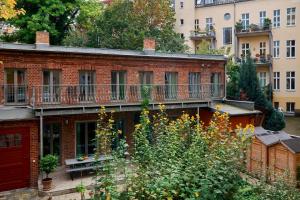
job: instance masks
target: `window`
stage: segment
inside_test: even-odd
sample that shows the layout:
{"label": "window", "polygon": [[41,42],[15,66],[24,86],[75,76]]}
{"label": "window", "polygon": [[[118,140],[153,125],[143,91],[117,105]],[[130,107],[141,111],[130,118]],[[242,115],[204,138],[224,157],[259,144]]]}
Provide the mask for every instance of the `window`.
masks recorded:
{"label": "window", "polygon": [[295,72],[293,71],[288,71],[290,72],[286,72],[286,89],[289,90],[295,90]]}
{"label": "window", "polygon": [[81,122],[80,123],[76,123],[76,156],[80,156],[85,155],[89,156],[93,155],[95,150],[94,150],[96,146],[95,139],[96,122]]}
{"label": "window", "polygon": [[180,19],[180,25],[184,25],[184,19]]}
{"label": "window", "polygon": [[165,75],[165,98],[168,99],[175,99],[177,98],[178,80],[178,73],[176,72],[166,72]]}
{"label": "window", "polygon": [[280,54],[280,41],[274,41],[273,46],[273,57],[275,58],[279,58]]}
{"label": "window", "polygon": [[221,74],[219,73],[212,73],[211,76],[211,93],[212,97],[220,97],[221,93]]}
{"label": "window", "polygon": [[295,40],[287,40],[286,44],[287,46],[287,57],[290,58],[295,58],[296,52]]}
{"label": "window", "polygon": [[153,77],[153,72],[147,71],[142,71],[144,72],[139,72],[140,87],[140,97],[144,99],[145,98],[151,99],[152,95],[152,91]]}
{"label": "window", "polygon": [[22,135],[18,133],[14,134],[0,134],[0,149],[3,148],[12,148],[21,147],[22,143]]}
{"label": "window", "polygon": [[180,34],[181,39],[185,39],[185,37],[183,33]]}
{"label": "window", "polygon": [[206,31],[212,31],[213,27],[213,19],[211,18],[206,18]]}
{"label": "window", "polygon": [[250,47],[249,43],[243,43],[242,46],[242,56],[246,57],[246,56],[250,54]]}
{"label": "window", "polygon": [[242,15],[242,20],[243,30],[248,30],[249,28],[250,21],[249,20],[249,13],[245,13],[243,14]]}
{"label": "window", "polygon": [[189,97],[192,98],[200,98],[201,96],[201,84],[200,86],[201,80],[201,74],[198,72],[190,72],[189,75]]}
{"label": "window", "polygon": [[279,102],[274,102],[274,108],[278,110],[279,108]]}
{"label": "window", "polygon": [[273,18],[273,27],[276,28],[280,27],[280,10],[278,9],[279,10],[274,10],[273,13],[274,17]]}
{"label": "window", "polygon": [[43,102],[59,102],[60,100],[60,71],[56,70],[44,70],[43,73]]}
{"label": "window", "polygon": [[273,88],[275,90],[280,90],[280,72],[274,72],[273,81],[274,79]]}
{"label": "window", "polygon": [[259,71],[258,76],[260,87],[262,87],[262,88],[266,86],[267,84],[267,73],[265,72],[260,72]]}
{"label": "window", "polygon": [[289,113],[294,113],[295,111],[295,102],[287,102],[286,105],[286,112]]}
{"label": "window", "polygon": [[48,123],[44,125],[43,132],[43,154],[44,156],[50,154],[59,156],[60,154],[60,150],[61,142],[60,144],[61,131],[61,127],[59,123],[52,123],[48,124]]}
{"label": "window", "polygon": [[210,4],[214,3],[214,0],[205,0],[205,4]]}
{"label": "window", "polygon": [[225,13],[224,16],[225,21],[226,20],[230,20],[231,16],[230,13]]}
{"label": "window", "polygon": [[294,26],[296,23],[296,9],[295,7],[293,8],[287,8],[287,26]]}
{"label": "window", "polygon": [[223,28],[223,44],[225,45],[232,44],[232,28],[230,27],[226,27],[228,28]]}
{"label": "window", "polygon": [[266,55],[266,42],[260,42],[260,57],[265,57]]}
{"label": "window", "polygon": [[95,71],[80,71],[79,74],[79,100],[82,101],[93,101],[95,98]]}
{"label": "window", "polygon": [[260,17],[260,26],[263,27],[264,26],[264,22],[266,18],[266,11],[260,11],[259,15]]}
{"label": "window", "polygon": [[194,28],[195,30],[199,30],[199,19],[195,19],[195,23]]}
{"label": "window", "polygon": [[180,2],[180,7],[181,9],[184,8],[184,2]]}
{"label": "window", "polygon": [[125,98],[126,80],[126,72],[124,71],[112,71],[111,76],[111,80],[112,100],[124,100]]}
{"label": "window", "polygon": [[25,103],[26,101],[26,90],[27,86],[26,85],[25,74],[25,70],[19,69],[6,69],[5,72],[5,83],[4,87],[5,97],[5,102],[8,103]]}

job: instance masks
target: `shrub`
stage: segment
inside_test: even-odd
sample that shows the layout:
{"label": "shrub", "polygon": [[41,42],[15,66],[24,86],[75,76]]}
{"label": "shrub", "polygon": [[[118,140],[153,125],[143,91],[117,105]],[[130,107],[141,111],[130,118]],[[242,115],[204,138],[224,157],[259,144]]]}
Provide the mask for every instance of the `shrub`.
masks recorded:
{"label": "shrub", "polygon": [[48,178],[48,175],[55,170],[58,164],[58,157],[54,155],[49,155],[51,154],[47,155],[46,156],[41,158],[40,163],[40,169],[44,172],[46,173],[46,178]]}

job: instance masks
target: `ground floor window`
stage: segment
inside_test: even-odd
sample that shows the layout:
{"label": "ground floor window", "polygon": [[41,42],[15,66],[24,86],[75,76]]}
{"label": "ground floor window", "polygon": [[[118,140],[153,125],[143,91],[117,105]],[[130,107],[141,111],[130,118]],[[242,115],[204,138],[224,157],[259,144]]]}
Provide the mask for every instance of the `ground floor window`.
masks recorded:
{"label": "ground floor window", "polygon": [[278,110],[279,108],[279,102],[274,102],[274,108]]}
{"label": "ground floor window", "polygon": [[44,156],[48,154],[50,154],[60,156],[61,136],[61,125],[58,123],[50,123],[48,124],[44,124],[43,131],[43,154]]}
{"label": "ground floor window", "polygon": [[258,74],[259,84],[261,88],[262,86],[262,88],[266,86],[267,84],[267,73],[265,72],[259,72]]}
{"label": "ground floor window", "polygon": [[287,102],[286,105],[286,112],[290,113],[294,113],[295,111],[295,103],[293,102]]}
{"label": "ground floor window", "polygon": [[86,155],[90,156],[94,154],[95,150],[95,145],[96,143],[95,138],[96,122],[78,122],[80,123],[76,123],[76,156],[81,156]]}

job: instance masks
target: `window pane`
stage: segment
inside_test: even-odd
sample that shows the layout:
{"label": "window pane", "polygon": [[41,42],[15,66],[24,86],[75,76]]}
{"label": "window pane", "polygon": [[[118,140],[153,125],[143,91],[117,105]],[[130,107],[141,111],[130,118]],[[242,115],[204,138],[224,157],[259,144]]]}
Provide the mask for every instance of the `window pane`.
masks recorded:
{"label": "window pane", "polygon": [[86,151],[85,153],[85,123],[77,123],[76,130],[76,152],[77,156],[85,155]]}

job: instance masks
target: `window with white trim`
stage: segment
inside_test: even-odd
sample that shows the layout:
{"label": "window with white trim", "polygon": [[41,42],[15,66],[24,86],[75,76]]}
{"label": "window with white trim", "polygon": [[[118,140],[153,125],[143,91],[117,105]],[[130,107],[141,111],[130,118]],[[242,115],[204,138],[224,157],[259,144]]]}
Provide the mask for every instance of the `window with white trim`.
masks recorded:
{"label": "window with white trim", "polygon": [[211,31],[213,27],[213,19],[211,18],[206,18],[206,29],[207,31]]}
{"label": "window with white trim", "polygon": [[242,15],[242,19],[241,22],[242,20],[243,30],[245,30],[249,29],[250,22],[249,17],[249,13],[243,13]]}
{"label": "window with white trim", "polygon": [[273,27],[276,28],[280,27],[280,9],[276,9],[278,10],[274,10],[273,13]]}
{"label": "window with white trim", "polygon": [[296,23],[296,9],[295,7],[293,8],[287,8],[287,26],[294,26]]}
{"label": "window with white trim", "polygon": [[274,90],[280,90],[280,72],[274,72],[273,79],[274,80],[273,87]]}
{"label": "window with white trim", "polygon": [[225,45],[232,44],[232,27],[225,27],[227,28],[223,28],[223,44]]}
{"label": "window with white trim", "polygon": [[258,76],[260,87],[262,87],[262,88],[266,86],[267,84],[267,72],[260,72],[259,71]]}
{"label": "window with white trim", "polygon": [[184,19],[180,19],[180,25],[184,25]]}
{"label": "window with white trim", "polygon": [[261,57],[265,57],[266,55],[266,42],[260,42],[260,55]]}
{"label": "window with white trim", "polygon": [[199,19],[195,19],[194,30],[199,30]]}
{"label": "window with white trim", "polygon": [[273,57],[275,58],[279,58],[280,54],[280,41],[274,41],[273,44]]}
{"label": "window with white trim", "polygon": [[295,111],[295,102],[287,102],[286,105],[286,112],[289,113],[294,113]]}
{"label": "window with white trim", "polygon": [[180,4],[180,8],[183,9],[184,7],[184,2],[181,1]]}
{"label": "window with white trim", "polygon": [[288,58],[295,58],[296,52],[296,44],[295,40],[287,40],[286,44],[287,48],[287,52],[286,53]]}
{"label": "window with white trim", "polygon": [[263,27],[264,25],[264,24],[266,17],[266,11],[260,11],[259,16],[260,14],[260,26]]}
{"label": "window with white trim", "polygon": [[242,46],[242,55],[246,57],[248,54],[249,56],[250,51],[250,47],[249,43],[243,43]]}
{"label": "window with white trim", "polygon": [[289,90],[295,90],[295,71],[290,71],[286,72],[286,89]]}

